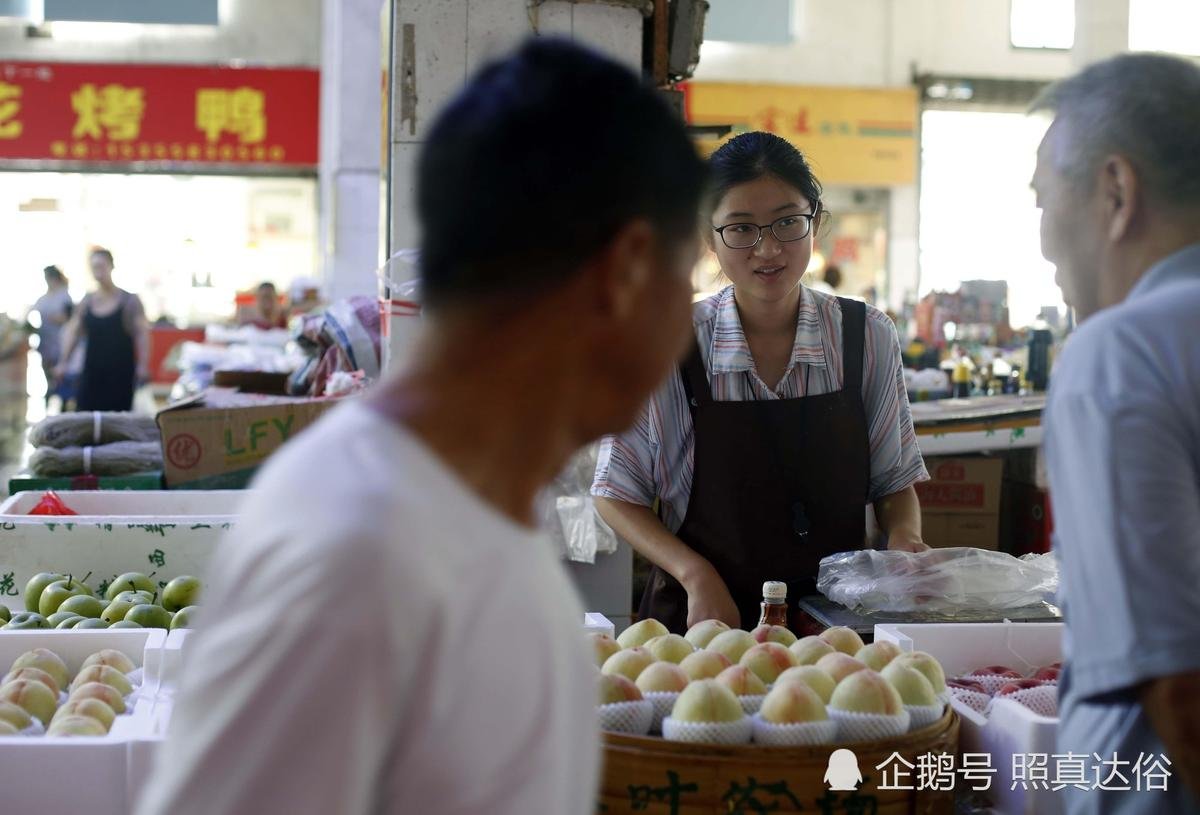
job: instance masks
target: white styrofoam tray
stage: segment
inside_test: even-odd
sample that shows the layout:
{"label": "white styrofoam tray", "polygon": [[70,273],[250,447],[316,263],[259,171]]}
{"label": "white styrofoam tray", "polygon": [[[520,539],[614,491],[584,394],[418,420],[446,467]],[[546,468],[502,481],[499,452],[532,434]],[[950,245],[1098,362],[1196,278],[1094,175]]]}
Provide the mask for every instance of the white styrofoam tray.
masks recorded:
{"label": "white styrofoam tray", "polygon": [[595,612],[587,612],[584,616],[584,628],[587,633],[601,633],[606,634],[611,637],[615,637],[615,629],[614,625],[605,615]]}
{"label": "white styrofoam tray", "polygon": [[157,629],[82,630],[78,631],[0,631],[0,669],[5,670],[19,655],[34,648],[47,648],[62,657],[74,675],[85,658],[106,647],[122,651],[143,669],[143,690],[129,714],[118,716],[107,736],[70,738],[38,736],[0,737],[0,786],[4,815],[86,812],[90,815],[126,815],[132,808],[153,760],[154,750],[163,737],[170,711],[170,700],[159,698],[163,649],[168,633]]}
{"label": "white styrofoam tray", "polygon": [[[87,584],[97,591],[119,574],[132,571],[154,574],[160,586],[182,574],[203,576],[220,538],[237,520],[237,508],[246,495],[236,491],[74,491],[58,493],[65,503],[82,514],[74,516],[28,516],[28,512],[45,493],[39,491],[17,493],[0,506],[0,572],[19,592],[30,578],[39,572],[52,571],[81,578],[90,573]],[[21,607],[20,597],[2,598],[14,612]]]}
{"label": "white styrofoam tray", "polygon": [[[938,659],[948,677],[959,676],[985,666],[1004,665],[1027,674],[1038,668],[1062,659],[1063,623],[950,623],[946,624],[891,624],[875,626],[875,641],[893,641],[904,651],[926,651]],[[960,743],[962,752],[990,754],[996,772],[989,794],[995,803],[997,811],[1006,815],[1060,815],[1063,810],[1059,794],[1049,790],[1013,789],[1013,754],[1055,754],[1058,720],[1038,715],[1027,707],[1009,699],[994,699],[987,717],[954,699],[952,705],[961,718]]]}
{"label": "white styrofoam tray", "polygon": [[[248,493],[235,490],[217,491],[160,490],[155,491],[57,491],[58,497],[81,518],[103,517],[107,519],[132,517],[177,518],[212,517],[235,517]],[[0,521],[62,521],[63,517],[27,515],[46,494],[44,490],[21,491],[0,503]]]}

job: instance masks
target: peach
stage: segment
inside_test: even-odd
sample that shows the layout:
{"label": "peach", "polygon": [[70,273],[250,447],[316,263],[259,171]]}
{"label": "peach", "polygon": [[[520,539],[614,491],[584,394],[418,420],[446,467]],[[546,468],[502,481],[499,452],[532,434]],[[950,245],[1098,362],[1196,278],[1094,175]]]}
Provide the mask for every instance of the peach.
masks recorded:
{"label": "peach", "polygon": [[136,669],[135,663],[124,653],[114,649],[104,649],[87,657],[82,664],[81,669],[97,664],[110,666],[123,674],[129,674]]}
{"label": "peach", "polygon": [[742,721],[745,715],[740,702],[731,690],[712,679],[694,681],[687,686],[676,701],[671,714],[673,719],[686,722],[719,723]]}
{"label": "peach", "polygon": [[55,714],[54,719],[72,715],[80,715],[87,716],[101,722],[107,729],[111,728],[116,714],[105,702],[95,698],[84,698],[66,702]]}
{"label": "peach", "polygon": [[643,693],[674,693],[681,692],[688,684],[690,680],[687,674],[676,664],[668,662],[658,662],[651,665],[641,672],[636,681],[637,686]]}
{"label": "peach", "polygon": [[0,722],[5,722],[15,727],[18,732],[30,726],[32,722],[30,715],[21,707],[10,702],[0,701]]}
{"label": "peach", "polygon": [[836,687],[830,701],[830,707],[847,712],[881,715],[898,715],[903,712],[903,703],[899,694],[893,686],[878,673],[865,668],[850,675],[840,682]]}
{"label": "peach", "polygon": [[751,633],[759,643],[768,642],[773,642],[788,647],[797,642],[797,638],[790,630],[785,627],[776,625],[761,625],[752,630]]}
{"label": "peach", "polygon": [[50,737],[95,736],[103,736],[108,732],[102,723],[90,717],[78,715],[56,719],[47,730],[46,735]]}
{"label": "peach", "polygon": [[717,634],[730,630],[728,625],[718,619],[709,619],[696,624],[687,631],[685,638],[697,649],[705,649],[711,641]]}
{"label": "peach", "polygon": [[844,626],[835,626],[825,630],[819,636],[835,649],[849,656],[853,656],[865,646],[861,638],[854,630]]}
{"label": "peach", "polygon": [[778,643],[767,642],[757,644],[745,652],[739,663],[752,671],[765,683],[770,684],[774,682],[779,675],[788,669],[798,665],[795,655],[786,647]]}
{"label": "peach", "polygon": [[706,650],[714,651],[723,654],[734,664],[738,663],[745,652],[758,643],[749,632],[738,629],[732,629],[716,635],[706,646]]}
{"label": "peach", "polygon": [[710,679],[715,677],[732,665],[731,661],[722,654],[715,651],[700,650],[684,658],[680,666],[691,680]]}
{"label": "peach", "polygon": [[727,668],[716,677],[716,681],[731,690],[736,696],[754,696],[766,694],[767,688],[764,682],[752,671],[743,665],[738,665]]}
{"label": "peach", "polygon": [[0,701],[8,702],[22,708],[30,715],[39,719],[44,724],[49,722],[58,706],[58,694],[54,693],[43,683],[30,679],[17,679],[0,687]]}
{"label": "peach", "polygon": [[0,681],[0,685],[7,684],[12,681],[19,679],[30,679],[41,682],[47,686],[57,696],[61,689],[52,676],[38,668],[26,667],[12,671]]}
{"label": "peach", "polygon": [[682,636],[677,634],[668,634],[651,639],[643,646],[659,661],[678,664],[687,656],[695,651],[695,647]]}
{"label": "peach", "polygon": [[122,697],[127,696],[133,691],[133,687],[125,675],[111,666],[95,664],[83,669],[74,679],[71,686],[72,691],[89,682],[99,682],[109,685],[118,691]]}
{"label": "peach", "polygon": [[617,641],[622,649],[626,649],[641,646],[653,638],[671,633],[659,620],[651,619],[642,620],[630,626],[617,637]]}
{"label": "peach", "polygon": [[897,691],[905,705],[920,706],[931,706],[937,704],[936,694],[927,678],[918,670],[914,667],[894,661],[883,670],[882,675]]}
{"label": "peach", "polygon": [[600,674],[598,681],[598,705],[614,704],[635,701],[641,701],[643,697],[641,692],[633,682],[626,677],[619,674]]}
{"label": "peach", "polygon": [[777,684],[768,694],[760,710],[760,715],[763,720],[775,724],[792,724],[825,721],[828,717],[824,703],[814,690],[802,681],[785,681]]}
{"label": "peach", "polygon": [[621,674],[631,681],[635,681],[643,670],[656,661],[648,651],[640,647],[635,647],[620,651],[609,658],[600,669],[603,674]]}
{"label": "peach", "polygon": [[109,685],[98,682],[88,682],[73,689],[69,696],[68,701],[73,701],[88,698],[95,698],[107,704],[115,713],[120,714],[125,712],[126,708],[123,697],[116,689]]}
{"label": "peach", "polygon": [[870,669],[880,672],[896,657],[902,653],[899,647],[890,641],[878,641],[866,645],[855,654],[855,658],[867,665]]}
{"label": "peach", "polygon": [[818,636],[807,636],[792,644],[789,648],[796,657],[800,665],[809,665],[814,664],[822,657],[835,651],[834,647]]}
{"label": "peach", "polygon": [[606,634],[600,633],[590,633],[589,638],[593,648],[594,657],[597,667],[601,667],[609,657],[621,650],[619,644],[611,637]]}
{"label": "peach", "polygon": [[927,652],[919,651],[903,653],[893,661],[916,668],[925,676],[936,694],[942,694],[946,689],[946,684],[944,671],[939,661]]}
{"label": "peach", "polygon": [[66,688],[69,682],[69,676],[66,664],[58,655],[44,648],[37,648],[23,654],[16,659],[11,666],[10,671],[15,671],[25,667],[32,667],[41,669],[53,677],[59,688]]}
{"label": "peach", "polygon": [[815,665],[827,673],[838,683],[853,673],[868,669],[865,664],[841,652],[835,652],[822,657]]}
{"label": "peach", "polygon": [[835,680],[824,670],[814,665],[802,665],[788,669],[776,679],[776,684],[789,681],[800,681],[808,685],[821,699],[824,703],[828,704],[836,685]]}

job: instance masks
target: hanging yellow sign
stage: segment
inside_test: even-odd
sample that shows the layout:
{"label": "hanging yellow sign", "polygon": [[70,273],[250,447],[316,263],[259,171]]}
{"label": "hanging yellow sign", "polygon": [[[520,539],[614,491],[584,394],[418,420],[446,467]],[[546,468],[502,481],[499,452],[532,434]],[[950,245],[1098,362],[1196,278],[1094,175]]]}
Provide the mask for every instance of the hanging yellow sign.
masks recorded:
{"label": "hanging yellow sign", "polygon": [[[810,160],[819,179],[825,184],[865,186],[887,186],[915,184],[917,175],[917,149],[918,96],[916,89],[876,89],[699,82],[685,84],[688,123],[699,125],[734,125],[732,136],[751,130],[765,130],[785,137],[803,151]],[[721,143],[714,139],[703,146],[713,150]]]}

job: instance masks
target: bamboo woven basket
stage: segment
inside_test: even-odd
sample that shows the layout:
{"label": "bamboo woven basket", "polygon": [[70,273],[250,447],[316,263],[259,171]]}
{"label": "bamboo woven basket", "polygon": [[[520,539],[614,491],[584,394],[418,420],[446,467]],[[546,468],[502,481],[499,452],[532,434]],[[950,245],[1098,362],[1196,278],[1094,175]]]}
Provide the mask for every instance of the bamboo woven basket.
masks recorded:
{"label": "bamboo woven basket", "polygon": [[[597,812],[606,815],[645,813],[652,815],[754,815],[765,812],[866,813],[880,815],[952,815],[954,803],[954,790],[879,790],[884,771],[875,769],[897,753],[916,768],[919,756],[927,753],[957,755],[960,720],[949,706],[941,719],[928,727],[891,740],[809,748],[781,748],[750,745],[730,747],[690,744],[611,733],[604,733],[604,764]],[[841,746],[854,751],[863,780],[856,791],[832,791],[824,781],[831,754]],[[896,765],[912,774],[894,786],[918,786],[918,772]]]}

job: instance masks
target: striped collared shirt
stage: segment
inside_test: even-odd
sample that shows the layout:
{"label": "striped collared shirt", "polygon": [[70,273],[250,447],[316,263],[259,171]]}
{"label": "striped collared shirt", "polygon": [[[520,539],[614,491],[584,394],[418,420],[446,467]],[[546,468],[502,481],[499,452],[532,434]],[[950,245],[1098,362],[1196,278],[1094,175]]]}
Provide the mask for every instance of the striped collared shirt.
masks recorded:
{"label": "striped collared shirt", "polygon": [[[777,388],[768,387],[759,377],[740,322],[732,285],[695,306],[694,326],[715,401],[740,401],[796,398],[835,392],[843,387],[842,313],[838,298],[803,288],[792,357]],[[679,531],[686,513],[693,479],[694,429],[681,377],[677,369],[652,397],[630,430],[602,441],[592,494],[648,507],[661,497],[664,522],[673,533]],[[916,441],[905,388],[897,333],[888,316],[869,305],[867,311],[862,394],[867,418],[870,449],[870,500],[874,501],[928,478]]]}

